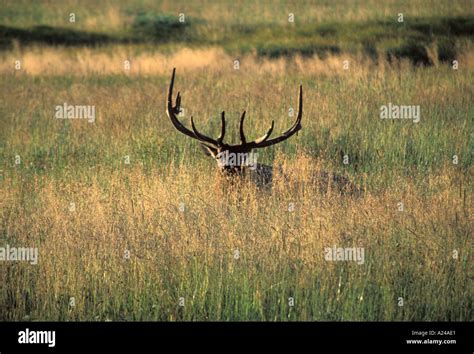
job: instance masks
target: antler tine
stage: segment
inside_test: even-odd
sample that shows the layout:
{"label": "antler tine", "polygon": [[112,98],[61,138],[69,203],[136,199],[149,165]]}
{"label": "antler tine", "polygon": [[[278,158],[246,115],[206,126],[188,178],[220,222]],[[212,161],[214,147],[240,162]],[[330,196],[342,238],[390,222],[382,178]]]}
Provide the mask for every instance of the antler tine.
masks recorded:
{"label": "antler tine", "polygon": [[175,114],[179,114],[181,110],[181,96],[178,91],[174,107],[172,102],[173,94],[173,90],[175,77],[175,73],[176,69],[174,67],[173,70],[169,88],[167,104],[167,114],[175,128],[182,133],[187,136],[200,141],[203,144],[211,148],[217,149],[219,144],[217,141],[198,132],[194,125],[192,117],[191,116],[191,120],[193,131],[188,130],[177,118]]}
{"label": "antler tine", "polygon": [[216,149],[219,144],[218,140],[217,142],[210,138],[204,135],[198,131],[194,123],[192,115],[190,119],[193,131],[196,136],[201,142],[205,142],[216,146],[215,147]]}
{"label": "antler tine", "polygon": [[225,134],[225,128],[226,124],[225,119],[225,111],[223,111],[221,115],[221,133],[217,140],[218,143],[221,144],[222,144]]}
{"label": "antler tine", "polygon": [[255,140],[253,143],[257,145],[254,147],[258,147],[258,145],[263,143],[263,142],[267,141],[267,140],[270,136],[273,130],[274,126],[274,122],[273,120],[270,129],[261,137]]}
{"label": "antler tine", "polygon": [[300,85],[299,102],[299,107],[298,114],[296,120],[292,126],[279,137],[268,140],[269,134],[273,128],[273,122],[272,127],[266,135],[259,139],[251,143],[250,142],[252,148],[261,148],[270,146],[278,143],[284,141],[292,136],[296,133],[302,128],[301,124],[303,109],[303,94],[302,85]]}
{"label": "antler tine", "polygon": [[181,111],[181,98],[180,91],[178,91],[175,103],[175,113],[179,114]]}
{"label": "antler tine", "polygon": [[240,135],[241,144],[246,144],[246,140],[243,127],[245,117],[246,113],[246,111],[244,111],[241,116],[239,129]]}
{"label": "antler tine", "polygon": [[[169,88],[167,104],[167,113],[174,127],[179,131],[187,136],[197,140],[206,147],[213,149],[217,149],[222,146],[226,131],[225,112],[223,111],[221,115],[221,132],[217,140],[215,140],[199,132],[194,124],[193,117],[190,118],[191,121],[192,131],[186,128],[178,119],[175,115],[181,113],[181,95],[178,91],[174,107],[172,101],[176,68],[173,68],[172,75]],[[301,124],[303,109],[303,94],[302,85],[300,85],[299,100],[299,108],[296,120],[290,128],[277,138],[269,139],[274,127],[274,122],[273,120],[269,130],[261,137],[249,143],[246,142],[246,138],[244,132],[244,123],[246,111],[243,112],[240,121],[240,134],[241,146],[249,148],[261,148],[273,145],[286,140],[295,134],[302,128]]]}

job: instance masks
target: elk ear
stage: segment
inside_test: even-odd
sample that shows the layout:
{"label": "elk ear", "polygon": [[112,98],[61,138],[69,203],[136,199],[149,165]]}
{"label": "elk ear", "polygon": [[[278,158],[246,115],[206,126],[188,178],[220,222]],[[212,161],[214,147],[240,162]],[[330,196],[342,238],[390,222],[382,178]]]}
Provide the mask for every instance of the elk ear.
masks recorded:
{"label": "elk ear", "polygon": [[209,147],[203,144],[200,144],[201,150],[208,156],[213,157],[211,158],[216,158],[217,154],[217,150]]}

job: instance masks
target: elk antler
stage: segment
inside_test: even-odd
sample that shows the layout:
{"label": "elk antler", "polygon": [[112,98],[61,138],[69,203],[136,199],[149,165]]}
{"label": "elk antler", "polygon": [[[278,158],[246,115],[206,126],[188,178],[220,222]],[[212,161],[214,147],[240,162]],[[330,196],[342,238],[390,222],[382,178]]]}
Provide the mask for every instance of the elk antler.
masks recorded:
{"label": "elk antler", "polygon": [[269,130],[261,137],[251,142],[247,143],[245,137],[243,130],[243,124],[245,116],[245,111],[241,117],[240,126],[240,136],[242,145],[253,149],[266,147],[282,142],[289,138],[296,133],[302,128],[301,123],[302,116],[303,110],[303,96],[302,85],[300,85],[299,102],[299,107],[298,114],[296,120],[292,126],[285,132],[279,137],[268,140],[273,130],[274,126],[274,122],[273,120]]}
{"label": "elk antler", "polygon": [[167,107],[167,114],[175,128],[182,133],[190,137],[199,141],[203,144],[211,148],[217,149],[222,143],[225,133],[225,114],[226,113],[222,112],[222,123],[221,134],[217,140],[215,140],[199,132],[194,124],[193,117],[190,118],[193,131],[191,131],[187,128],[177,119],[176,114],[179,114],[181,111],[181,99],[180,92],[177,94],[175,106],[173,106],[172,102],[174,81],[175,75],[175,67],[173,71],[169,88]]}
{"label": "elk antler", "polygon": [[[221,135],[215,140],[199,132],[194,123],[192,115],[190,120],[191,120],[192,131],[188,129],[177,119],[176,114],[181,113],[181,97],[179,91],[177,95],[175,106],[173,106],[172,101],[175,73],[175,69],[174,67],[171,79],[168,96],[167,113],[172,123],[177,130],[190,137],[197,140],[202,144],[210,148],[216,149],[224,144],[223,141],[225,134],[225,112],[223,111],[221,115]],[[299,108],[296,120],[290,128],[280,136],[269,140],[269,139],[274,127],[274,120],[269,129],[263,136],[251,142],[247,142],[245,136],[243,126],[246,112],[244,111],[240,120],[240,128],[239,128],[241,144],[237,146],[247,149],[261,148],[270,146],[284,141],[292,136],[302,128],[301,123],[303,108],[303,94],[302,85],[300,85],[299,102]]]}

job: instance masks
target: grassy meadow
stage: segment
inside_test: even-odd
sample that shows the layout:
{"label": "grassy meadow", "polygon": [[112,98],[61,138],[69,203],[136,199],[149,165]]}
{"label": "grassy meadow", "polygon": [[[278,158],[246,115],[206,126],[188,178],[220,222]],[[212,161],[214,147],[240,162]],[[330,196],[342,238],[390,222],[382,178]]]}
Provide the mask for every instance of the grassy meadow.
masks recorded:
{"label": "grassy meadow", "polygon": [[[474,104],[474,47],[467,33],[474,20],[472,2],[387,1],[327,2],[152,2],[135,0],[111,2],[5,2],[0,11],[0,135],[0,247],[38,247],[38,263],[0,261],[0,320],[175,321],[362,321],[472,321],[474,292],[472,280]],[[220,127],[219,113],[225,109],[228,123],[226,141],[237,143],[240,112],[247,110],[246,133],[251,139],[263,134],[275,119],[275,137],[293,123],[289,108],[297,109],[298,87],[304,85],[303,130],[282,144],[257,151],[259,162],[282,167],[271,189],[259,189],[247,179],[231,184],[219,175],[215,162],[200,152],[199,144],[175,130],[165,113],[166,95],[173,66],[177,68],[175,92],[181,91],[187,127],[192,114],[199,129],[217,138]],[[137,27],[143,14],[176,14],[182,11],[189,15],[191,26],[164,39],[143,37]],[[365,191],[357,196],[319,192],[309,176],[315,171],[330,171],[347,176]],[[55,119],[55,107],[64,103],[95,106],[96,119]],[[381,105],[420,105],[420,121],[380,118]],[[364,263],[325,260],[325,247],[363,247]],[[44,27],[58,28],[64,43],[44,31]],[[72,10],[78,15],[72,33],[66,19]],[[405,12],[404,29],[397,29],[397,13]],[[287,12],[294,12],[296,21],[288,29]],[[93,43],[73,41],[86,33]],[[124,70],[124,60],[130,60],[130,70]]]}

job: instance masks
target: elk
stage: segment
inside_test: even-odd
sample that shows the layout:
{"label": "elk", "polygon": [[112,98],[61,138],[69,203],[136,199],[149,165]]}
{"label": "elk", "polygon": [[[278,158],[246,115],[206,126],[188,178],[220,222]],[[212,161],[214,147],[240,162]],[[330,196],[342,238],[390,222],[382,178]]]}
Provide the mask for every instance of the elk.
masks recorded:
{"label": "elk", "polygon": [[[301,84],[299,90],[299,105],[297,117],[292,126],[286,131],[279,136],[270,139],[274,126],[274,121],[272,121],[271,126],[264,135],[257,139],[252,141],[247,141],[244,131],[244,123],[246,111],[242,113],[239,126],[240,144],[232,145],[224,143],[224,139],[226,131],[225,110],[221,114],[221,132],[217,139],[212,138],[198,131],[191,115],[190,120],[192,130],[185,127],[177,118],[181,111],[181,96],[179,91],[177,94],[174,106],[173,103],[173,92],[176,68],[174,68],[172,74],[168,94],[166,112],[174,127],[183,134],[199,142],[204,152],[216,160],[221,171],[225,175],[230,177],[235,176],[243,176],[249,174],[251,178],[259,187],[271,185],[273,176],[273,167],[258,163],[253,160],[252,150],[268,147],[282,142],[288,139],[297,133],[302,127],[301,123],[303,111],[303,90]],[[332,174],[325,172],[319,172],[317,175],[319,185],[323,187],[330,181],[335,183],[340,190],[346,189],[350,183],[346,177]]]}

